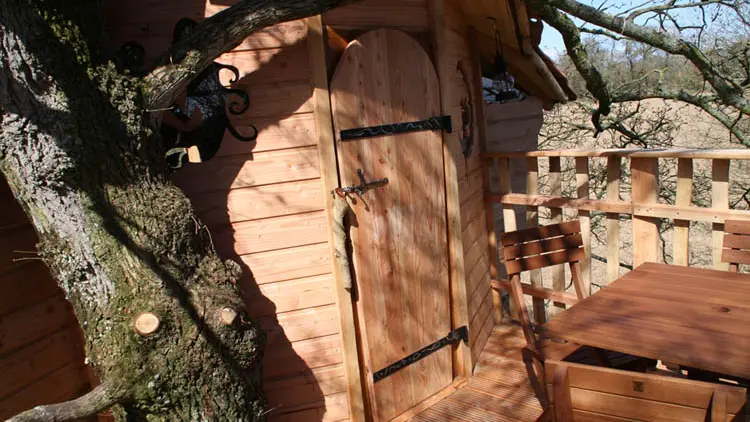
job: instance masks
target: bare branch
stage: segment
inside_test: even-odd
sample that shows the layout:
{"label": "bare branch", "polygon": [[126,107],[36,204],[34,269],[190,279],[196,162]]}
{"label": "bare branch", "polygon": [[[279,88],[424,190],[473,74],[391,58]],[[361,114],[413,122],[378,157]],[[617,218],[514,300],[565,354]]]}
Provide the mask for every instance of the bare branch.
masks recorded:
{"label": "bare branch", "polygon": [[[681,38],[670,34],[666,32],[635,24],[630,20],[608,14],[574,0],[528,0],[535,9],[540,11],[558,8],[577,18],[598,26],[660,49],[668,53],[685,57],[694,65],[704,78],[714,89],[725,105],[732,107],[745,114],[750,114],[750,102],[743,95],[742,87],[721,73],[701,51],[696,45]],[[545,13],[544,19],[560,30],[550,19],[560,22],[548,13]],[[591,92],[598,98],[597,93]]]}
{"label": "bare branch", "polygon": [[601,115],[609,115],[611,99],[608,87],[601,74],[593,64],[581,40],[580,30],[573,21],[553,7],[549,6],[543,2],[535,2],[540,7],[536,9],[540,17],[554,27],[562,35],[568,54],[575,66],[586,82],[586,88],[599,102],[599,108],[592,114],[592,121],[598,132],[602,132],[599,120]]}
{"label": "bare branch", "polygon": [[38,406],[23,412],[7,420],[7,422],[61,422],[72,421],[94,415],[113,406],[124,399],[124,390],[116,387],[114,383],[106,382],[101,384],[85,395],[73,400],[57,404]]}
{"label": "bare branch", "polygon": [[617,95],[611,100],[616,103],[629,102],[635,102],[650,99],[656,99],[675,100],[690,104],[703,110],[728,129],[731,134],[744,146],[750,147],[750,138],[737,125],[738,120],[743,116],[741,112],[737,119],[733,119],[725,113],[711,104],[717,98],[710,96],[702,96],[690,94],[684,91],[670,92],[663,91],[637,94],[631,93]]}
{"label": "bare branch", "polygon": [[168,107],[176,96],[187,84],[190,80],[204,69],[221,54],[234,48],[255,31],[274,24],[320,14],[331,9],[356,1],[357,0],[276,0],[272,2],[265,0],[243,0],[230,7],[202,21],[186,39],[174,45],[162,60],[162,65],[145,77],[145,97],[147,109],[157,109]]}
{"label": "bare branch", "polygon": [[603,30],[599,28],[593,28],[579,27],[580,32],[586,33],[594,35],[600,35],[608,37],[614,40],[619,41],[626,39],[617,34],[610,31]]}
{"label": "bare branch", "polygon": [[697,2],[678,4],[672,1],[666,3],[635,10],[628,15],[626,19],[632,21],[638,17],[650,13],[661,13],[679,9],[702,7],[711,4],[726,4],[726,1],[722,0],[702,0]]}

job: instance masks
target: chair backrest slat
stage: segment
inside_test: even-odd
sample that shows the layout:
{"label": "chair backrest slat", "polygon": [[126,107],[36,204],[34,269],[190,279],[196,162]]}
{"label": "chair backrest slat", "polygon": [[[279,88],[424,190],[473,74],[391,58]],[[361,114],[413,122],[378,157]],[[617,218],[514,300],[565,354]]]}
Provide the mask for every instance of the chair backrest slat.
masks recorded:
{"label": "chair backrest slat", "polygon": [[[654,421],[671,420],[694,421],[719,420],[723,422],[742,414],[746,401],[746,388],[736,387],[688,380],[660,375],[639,373],[565,362],[549,361],[545,363],[547,386],[550,396],[554,398],[554,414],[558,422],[570,420],[611,420],[602,416],[606,415],[613,420],[620,418],[627,420]],[[710,411],[711,418],[706,417]]]}
{"label": "chair backrest slat", "polygon": [[585,258],[585,253],[583,248],[568,250],[562,250],[541,255],[535,255],[524,258],[512,260],[505,260],[506,270],[509,275],[516,274],[525,271],[543,268],[548,266],[568,263],[579,262]]}
{"label": "chair backrest slat", "polygon": [[568,222],[503,233],[500,238],[503,249],[503,255],[512,295],[528,346],[543,358],[538,341],[531,325],[531,321],[524,296],[524,290],[533,291],[536,287],[522,284],[520,280],[520,274],[525,271],[538,269],[550,266],[569,263],[577,298],[581,299],[587,296],[583,286],[579,262],[585,259],[585,252],[583,246],[583,240],[579,221],[574,220]]}
{"label": "chair backrest slat", "polygon": [[503,233],[501,240],[502,246],[507,246],[515,244],[536,241],[547,238],[569,235],[581,232],[579,221],[575,220],[567,222],[553,225],[540,226],[511,232]]}
{"label": "chair backrest slat", "polygon": [[575,220],[559,224],[536,227],[517,231],[502,233],[501,242],[503,246],[503,254],[508,275],[559,264],[577,262],[583,260],[583,241],[579,222]]}
{"label": "chair backrest slat", "polygon": [[724,229],[725,233],[729,233],[746,235],[750,235],[750,221],[736,220],[726,220]]}
{"label": "chair backrest slat", "polygon": [[722,258],[722,262],[726,262],[730,263],[730,270],[736,273],[739,269],[739,264],[750,264],[750,221],[726,220],[724,229],[725,233],[723,243]]}
{"label": "chair backrest slat", "polygon": [[503,251],[505,260],[515,259],[562,250],[574,249],[583,246],[582,233],[574,233],[574,234],[557,237],[547,238],[535,241],[524,243],[517,243],[504,247]]}

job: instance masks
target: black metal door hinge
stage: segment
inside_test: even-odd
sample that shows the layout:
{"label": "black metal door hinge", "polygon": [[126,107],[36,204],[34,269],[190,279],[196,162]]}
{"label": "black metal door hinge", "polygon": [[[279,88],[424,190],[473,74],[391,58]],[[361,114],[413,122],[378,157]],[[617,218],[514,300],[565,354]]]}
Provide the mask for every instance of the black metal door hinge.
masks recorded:
{"label": "black metal door hinge", "polygon": [[452,331],[445,337],[421,349],[390,365],[385,368],[378,371],[373,374],[373,382],[377,382],[410,365],[428,356],[450,344],[455,344],[461,341],[468,343],[468,330],[467,326],[462,326]]}
{"label": "black metal door hinge", "polygon": [[351,140],[355,139],[377,137],[417,131],[436,130],[444,130],[448,133],[452,133],[451,115],[432,117],[426,120],[411,122],[401,123],[350,129],[340,131],[341,140]]}

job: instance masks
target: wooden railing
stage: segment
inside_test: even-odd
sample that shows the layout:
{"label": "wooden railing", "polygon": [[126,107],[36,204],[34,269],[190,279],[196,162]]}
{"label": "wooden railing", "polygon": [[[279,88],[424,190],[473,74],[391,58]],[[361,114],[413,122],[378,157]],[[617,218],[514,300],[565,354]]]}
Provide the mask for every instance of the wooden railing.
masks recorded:
{"label": "wooden railing", "polygon": [[[672,219],[674,223],[672,264],[688,265],[690,245],[689,227],[692,220],[712,223],[712,247],[714,268],[728,269],[728,264],[720,262],[725,219],[750,220],[750,210],[730,210],[729,193],[729,172],[731,160],[750,160],[750,150],[617,149],[613,150],[543,150],[524,152],[489,153],[485,155],[488,172],[495,171],[498,179],[496,190],[487,192],[486,202],[502,204],[504,231],[519,229],[514,206],[525,206],[527,227],[539,224],[539,207],[548,208],[547,221],[551,224],[563,221],[563,209],[575,209],[582,228],[586,259],[582,266],[586,289],[591,287],[591,212],[606,212],[606,256],[607,280],[598,282],[604,284],[617,278],[620,273],[621,235],[620,231],[621,215],[632,217],[632,265],[635,267],[647,261],[662,262],[659,252],[659,226],[661,219]],[[711,185],[710,206],[696,207],[692,198],[693,184],[693,160],[706,160],[710,163]],[[659,181],[659,162],[665,159],[677,159],[677,168],[674,204],[658,203]],[[604,199],[590,199],[590,184],[589,161],[596,157],[606,160],[606,185]],[[574,160],[575,186],[576,195],[563,196],[561,161],[565,156]],[[512,165],[520,160],[526,164],[526,192],[512,192],[511,187]],[[564,268],[553,269],[551,276],[553,290],[562,291],[565,287]],[[546,164],[546,194],[539,194],[540,164]],[[543,287],[542,274],[537,271],[530,275],[531,286]],[[624,170],[629,170],[630,191],[622,184]],[[623,168],[623,158],[629,159],[629,168]]]}

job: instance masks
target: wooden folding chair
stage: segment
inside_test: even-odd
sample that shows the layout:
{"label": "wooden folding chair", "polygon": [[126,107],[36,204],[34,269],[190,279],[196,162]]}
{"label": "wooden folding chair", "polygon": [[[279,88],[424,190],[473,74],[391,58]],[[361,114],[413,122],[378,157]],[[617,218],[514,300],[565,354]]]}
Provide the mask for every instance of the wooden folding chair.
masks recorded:
{"label": "wooden folding chair", "polygon": [[744,420],[744,410],[747,392],[745,388],[694,381],[660,375],[638,373],[558,361],[547,361],[545,367],[550,406],[536,422],[607,421],[670,421],[723,422]]}
{"label": "wooden folding chair", "polygon": [[[509,288],[513,300],[516,305],[521,326],[527,345],[521,352],[533,385],[544,405],[540,384],[544,384],[544,362],[549,359],[556,360],[568,360],[624,369],[643,371],[649,366],[655,365],[655,361],[625,354],[586,347],[573,343],[547,338],[539,338],[532,324],[524,296],[525,292],[534,297],[547,299],[571,305],[588,296],[581,275],[580,262],[585,258],[580,223],[576,220],[559,224],[536,227],[502,234],[501,241],[503,247],[504,261],[509,278],[508,282],[498,281],[493,282],[493,288]],[[568,263],[576,295],[521,283],[521,272]]]}
{"label": "wooden folding chair", "polygon": [[[524,292],[546,292],[563,302],[571,304],[588,296],[581,278],[580,261],[585,258],[580,223],[576,220],[559,224],[536,227],[528,229],[503,233],[501,237],[505,265],[509,281],[512,298],[517,307],[519,319],[529,352],[542,362],[547,358],[562,359],[580,347],[574,344],[547,341],[543,345],[534,330],[524,297]],[[522,272],[565,263],[569,264],[576,296],[528,285],[521,283]]]}
{"label": "wooden folding chair", "polygon": [[724,230],[725,234],[723,239],[722,262],[726,262],[730,263],[730,271],[734,272],[738,272],[739,268],[739,264],[750,264],[750,221],[726,220]]}

